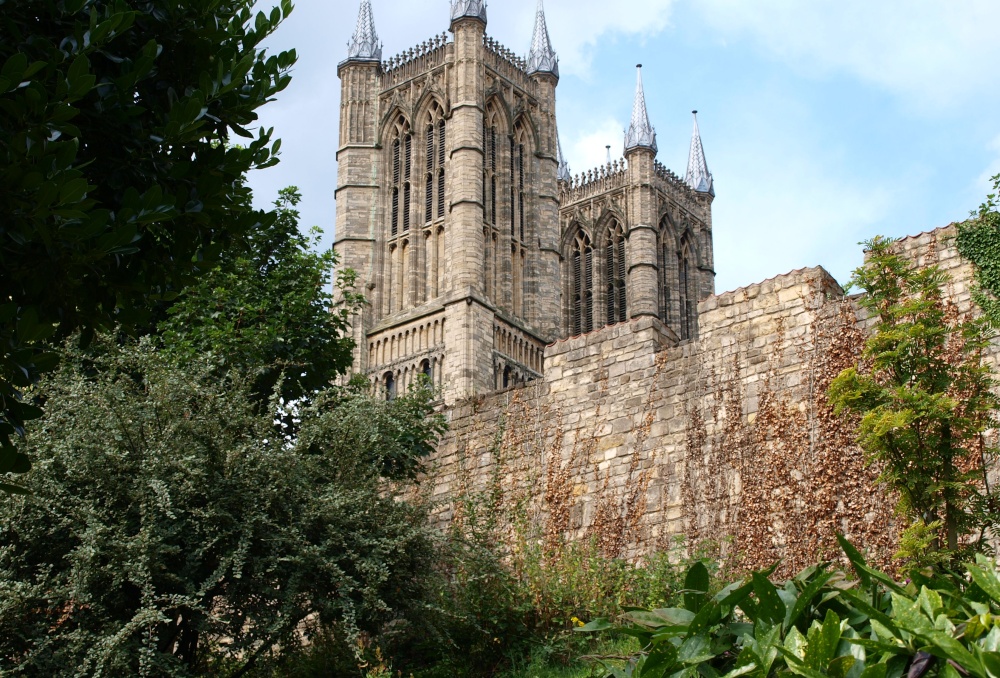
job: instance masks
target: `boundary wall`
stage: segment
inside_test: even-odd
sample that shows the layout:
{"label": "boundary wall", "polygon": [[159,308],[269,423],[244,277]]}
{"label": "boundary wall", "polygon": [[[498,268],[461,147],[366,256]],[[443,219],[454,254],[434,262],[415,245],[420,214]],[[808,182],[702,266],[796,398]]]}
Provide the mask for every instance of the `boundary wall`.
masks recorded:
{"label": "boundary wall", "polygon": [[[837,557],[836,530],[865,546],[875,563],[888,564],[898,545],[893,496],[873,484],[878,471],[866,465],[849,421],[834,417],[824,395],[830,380],[855,361],[863,344],[866,324],[853,300],[823,268],[805,268],[704,300],[699,306],[699,339],[678,344],[674,333],[657,319],[645,316],[546,346],[543,376],[523,386],[463,401],[449,410],[450,429],[433,458],[426,484],[437,501],[435,519],[442,525],[465,520],[462,498],[474,497],[494,521],[536,526],[540,540],[594,538],[609,557],[639,558],[649,550],[666,548],[680,534],[690,543],[713,542],[742,568],[764,567],[781,558],[780,574],[790,574],[818,558]],[[957,257],[952,226],[900,240],[899,248],[920,265],[938,264],[953,277],[946,294],[963,311],[969,311],[971,267]]]}

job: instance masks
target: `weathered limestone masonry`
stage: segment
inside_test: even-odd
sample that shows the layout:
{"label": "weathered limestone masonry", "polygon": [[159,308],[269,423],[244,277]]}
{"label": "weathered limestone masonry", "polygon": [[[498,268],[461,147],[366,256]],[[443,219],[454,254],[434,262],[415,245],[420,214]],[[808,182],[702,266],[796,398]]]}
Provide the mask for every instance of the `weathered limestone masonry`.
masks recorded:
{"label": "weathered limestone masonry", "polygon": [[[677,534],[694,541],[715,540],[744,567],[766,566],[781,557],[786,574],[819,557],[836,554],[836,529],[868,547],[876,561],[886,562],[895,550],[894,498],[871,486],[876,472],[865,467],[849,424],[833,417],[824,397],[830,379],[853,362],[863,343],[864,326],[855,303],[823,268],[807,268],[707,299],[698,305],[699,339],[678,344],[674,333],[655,317],[642,317],[550,344],[545,348],[543,377],[520,387],[461,402],[449,411],[451,427],[434,460],[433,493],[441,500],[438,518],[442,523],[463,518],[452,498],[491,487],[497,512],[519,504],[548,538],[595,537],[608,555],[635,557],[666,544]],[[920,265],[939,264],[953,276],[947,294],[963,311],[970,308],[968,285],[971,272],[950,243],[953,226],[901,240],[899,248]]]}

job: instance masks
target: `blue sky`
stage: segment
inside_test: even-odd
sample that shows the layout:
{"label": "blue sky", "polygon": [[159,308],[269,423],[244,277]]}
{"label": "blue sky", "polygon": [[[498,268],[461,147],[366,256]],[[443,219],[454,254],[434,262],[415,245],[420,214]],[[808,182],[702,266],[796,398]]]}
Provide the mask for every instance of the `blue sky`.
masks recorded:
{"label": "blue sky", "polygon": [[[804,266],[822,265],[843,283],[863,258],[857,241],[879,234],[902,237],[965,218],[985,198],[991,175],[1000,172],[1000,42],[994,36],[1000,21],[1000,2],[993,0],[642,0],[546,0],[545,10],[552,42],[560,58],[557,112],[563,148],[574,174],[603,162],[607,143],[617,158],[630,114],[636,63],[642,62],[649,116],[657,132],[660,161],[680,175],[685,170],[693,109],[697,109],[705,150],[717,193],[713,208],[717,291],[726,291]],[[269,44],[272,50],[294,47],[300,56],[290,87],[262,111],[261,121],[283,139],[281,164],[251,176],[257,202],[267,205],[282,186],[297,185],[303,193],[302,226],[320,225],[326,245],[332,244],[339,93],[336,64],[344,58],[359,6],[355,0],[301,0]],[[376,26],[386,58],[448,28],[448,0],[372,0]],[[519,54],[528,52],[536,0],[509,0],[489,4],[488,33]]]}

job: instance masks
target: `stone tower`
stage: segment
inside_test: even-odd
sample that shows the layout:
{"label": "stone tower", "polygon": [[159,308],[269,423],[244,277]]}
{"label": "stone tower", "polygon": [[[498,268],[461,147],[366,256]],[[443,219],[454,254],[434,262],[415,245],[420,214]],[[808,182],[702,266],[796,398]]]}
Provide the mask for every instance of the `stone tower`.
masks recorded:
{"label": "stone tower", "polygon": [[347,58],[338,65],[341,95],[335,251],[341,265],[355,270],[359,288],[370,302],[352,323],[356,349],[354,369],[391,397],[425,374],[440,389],[446,403],[534,379],[544,372],[544,346],[558,339],[640,316],[656,316],[673,340],[692,338],[697,334],[696,302],[713,291],[710,208],[714,193],[700,141],[693,145],[686,184],[656,161],[655,135],[648,119],[640,76],[625,146],[626,158],[573,178],[562,156],[556,125],[556,89],[560,73],[539,0],[528,58],[521,58],[486,35],[487,19],[485,0],[452,0],[449,30],[383,62],[370,0],[363,0]]}

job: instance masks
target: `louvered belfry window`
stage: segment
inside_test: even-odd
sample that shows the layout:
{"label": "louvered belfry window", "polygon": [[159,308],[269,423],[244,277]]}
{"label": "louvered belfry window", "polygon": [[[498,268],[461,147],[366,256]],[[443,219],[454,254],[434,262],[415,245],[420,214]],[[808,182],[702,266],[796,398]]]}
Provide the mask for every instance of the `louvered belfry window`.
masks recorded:
{"label": "louvered belfry window", "polygon": [[426,158],[424,216],[424,222],[430,222],[433,217],[433,198],[434,176],[434,163],[435,159],[434,146],[434,140],[435,136],[433,124],[427,124],[425,138],[426,152]]}
{"label": "louvered belfry window", "polygon": [[695,288],[694,271],[694,263],[695,259],[689,238],[686,234],[682,239],[678,255],[678,289],[679,295],[680,329],[681,339],[692,339],[696,334],[696,314],[697,296]]}
{"label": "louvered belfry window", "polygon": [[570,329],[572,334],[576,335],[593,330],[593,249],[589,239],[582,230],[577,232],[573,242],[570,257],[571,298],[570,321]]}
{"label": "louvered belfry window", "polygon": [[445,171],[444,167],[445,161],[445,122],[443,119],[438,122],[438,181],[437,204],[436,216],[440,218],[444,216],[445,184]]}
{"label": "louvered belfry window", "polygon": [[614,218],[609,225],[605,249],[606,305],[606,319],[607,325],[627,320],[626,300],[625,236],[621,223]]}
{"label": "louvered belfry window", "polygon": [[445,151],[445,125],[443,109],[435,102],[427,113],[425,132],[425,140],[424,223],[430,223],[435,219],[444,217],[444,200],[445,180],[444,173]]}
{"label": "louvered belfry window", "polygon": [[400,141],[397,137],[392,144],[392,194],[391,217],[391,235],[395,237],[398,233],[399,221],[399,194],[400,172]]}

